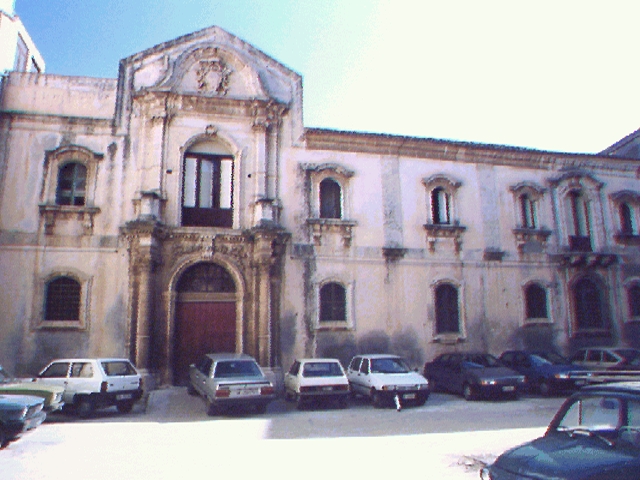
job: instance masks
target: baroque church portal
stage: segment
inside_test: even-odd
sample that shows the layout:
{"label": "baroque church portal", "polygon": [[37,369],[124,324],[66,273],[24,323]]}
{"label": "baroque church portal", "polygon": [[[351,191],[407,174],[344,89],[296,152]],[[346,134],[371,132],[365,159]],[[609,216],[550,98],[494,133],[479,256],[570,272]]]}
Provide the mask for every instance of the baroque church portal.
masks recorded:
{"label": "baroque church portal", "polygon": [[266,369],[277,376],[297,356],[332,356],[346,363],[355,353],[388,352],[403,355],[414,368],[442,352],[480,350],[496,354],[515,347],[551,349],[564,353],[588,344],[640,346],[640,198],[636,133],[599,154],[571,154],[423,138],[305,128],[302,119],[302,77],[233,35],[215,26],[161,44],[121,60],[118,79],[67,77],[37,71],[12,71],[2,78],[0,113],[0,290],[0,363],[20,373],[33,374],[55,356],[127,356],[160,383],[184,384],[187,367],[203,353],[232,351],[253,354]]}

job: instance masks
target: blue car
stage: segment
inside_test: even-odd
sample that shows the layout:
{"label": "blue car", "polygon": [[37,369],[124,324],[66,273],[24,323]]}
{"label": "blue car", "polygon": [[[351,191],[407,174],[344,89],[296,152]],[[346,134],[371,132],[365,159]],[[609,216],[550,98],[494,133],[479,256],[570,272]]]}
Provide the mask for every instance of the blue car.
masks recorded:
{"label": "blue car", "polygon": [[582,480],[628,480],[640,478],[640,382],[626,382],[584,387],[571,395],[562,405],[542,437],[506,451],[493,464],[481,469],[481,480],[523,480],[527,479]]}
{"label": "blue car", "polygon": [[573,391],[585,385],[588,373],[584,367],[572,364],[569,360],[556,353],[550,352],[531,352],[519,351],[506,351],[500,357],[501,362],[526,377],[528,387],[546,396],[560,393]]}

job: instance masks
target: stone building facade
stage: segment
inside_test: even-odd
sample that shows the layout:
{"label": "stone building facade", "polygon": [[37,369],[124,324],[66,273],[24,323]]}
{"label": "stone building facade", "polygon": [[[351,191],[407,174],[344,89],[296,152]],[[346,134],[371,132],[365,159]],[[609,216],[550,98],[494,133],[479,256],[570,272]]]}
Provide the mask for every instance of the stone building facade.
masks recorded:
{"label": "stone building facade", "polygon": [[485,350],[495,354],[512,347],[550,348],[566,353],[583,344],[640,345],[637,333],[640,322],[640,196],[637,157],[617,148],[596,155],[570,154],[441,140],[305,128],[302,121],[302,77],[250,45],[216,26],[155,46],[121,61],[118,79],[67,77],[35,72],[11,72],[3,80],[0,114],[0,337],[0,362],[20,372],[32,374],[54,356],[126,355],[162,383],[183,383],[187,365],[203,352],[234,351],[250,353],[266,368],[278,372],[298,356],[333,356],[345,361],[364,350],[400,353],[415,367],[446,350]]}

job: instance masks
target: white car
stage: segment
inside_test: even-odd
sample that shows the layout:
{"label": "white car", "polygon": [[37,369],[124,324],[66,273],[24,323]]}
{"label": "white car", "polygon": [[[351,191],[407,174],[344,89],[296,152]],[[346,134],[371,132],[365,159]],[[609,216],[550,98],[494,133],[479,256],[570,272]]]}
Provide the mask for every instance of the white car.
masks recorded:
{"label": "white car", "polygon": [[429,385],[427,379],[418,373],[410,369],[402,358],[396,355],[386,354],[356,355],[351,361],[347,371],[347,375],[353,394],[358,394],[370,398],[374,406],[379,408],[389,404],[395,404],[397,410],[400,411],[404,403],[408,402],[420,406],[424,405],[430,394]]}
{"label": "white car", "polygon": [[74,407],[78,415],[82,417],[90,416],[95,409],[116,406],[120,413],[128,413],[132,410],[134,403],[142,397],[143,393],[141,377],[133,365],[128,359],[116,358],[82,358],[78,359],[58,359],[53,361],[42,370],[34,381],[45,384],[64,387],[63,399],[66,405]]}
{"label": "white car", "polygon": [[328,358],[316,358],[312,359],[298,359],[294,361],[290,369],[284,376],[285,398],[296,402],[299,409],[306,404],[314,400],[321,401],[325,400],[336,401],[340,408],[346,408],[350,391],[349,382],[339,360]]}
{"label": "white car", "polygon": [[197,364],[190,365],[188,390],[189,394],[202,396],[206,402],[207,415],[214,416],[223,408],[238,407],[254,407],[258,413],[265,413],[268,404],[276,398],[275,386],[269,381],[254,358],[245,354],[227,353],[204,355]]}

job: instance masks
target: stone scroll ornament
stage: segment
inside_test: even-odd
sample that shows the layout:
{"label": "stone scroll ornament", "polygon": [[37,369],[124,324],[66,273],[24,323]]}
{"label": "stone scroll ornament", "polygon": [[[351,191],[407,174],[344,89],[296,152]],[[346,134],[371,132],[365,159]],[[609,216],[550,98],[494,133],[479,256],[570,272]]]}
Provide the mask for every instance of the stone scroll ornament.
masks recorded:
{"label": "stone scroll ornament", "polygon": [[229,78],[232,71],[221,59],[212,59],[208,60],[199,60],[199,66],[196,73],[197,77],[198,87],[200,91],[209,92],[214,92],[219,95],[223,96],[227,94],[229,87]]}

